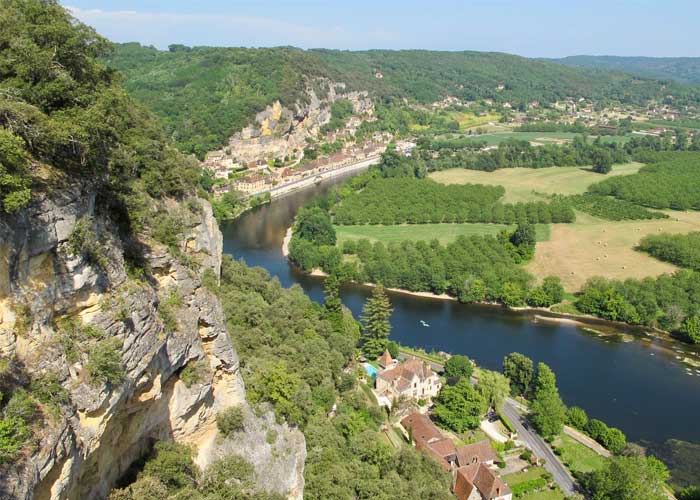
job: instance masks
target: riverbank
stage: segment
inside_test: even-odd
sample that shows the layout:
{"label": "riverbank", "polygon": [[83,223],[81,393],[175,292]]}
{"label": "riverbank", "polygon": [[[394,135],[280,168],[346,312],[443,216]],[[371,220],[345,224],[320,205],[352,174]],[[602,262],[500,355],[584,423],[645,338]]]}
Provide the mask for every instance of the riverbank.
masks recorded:
{"label": "riverbank", "polygon": [[[499,303],[489,302],[484,302],[474,304],[481,307],[499,308],[514,313],[520,313],[530,318],[533,323],[543,321],[574,326],[582,329],[601,337],[607,336],[620,338],[624,341],[657,341],[654,346],[670,355],[673,355],[678,362],[694,368],[700,368],[700,351],[691,349],[688,345],[676,339],[668,332],[653,328],[619,322],[581,313],[569,313],[553,311],[549,308],[543,308],[527,306],[519,307],[508,307]],[[398,288],[386,288],[387,292],[413,297],[433,300],[458,302],[457,298],[444,293],[438,294],[427,292],[412,291]],[[282,253],[285,259],[289,260],[289,244],[294,233],[291,226],[286,231],[282,246]],[[310,272],[297,269],[308,276],[319,278],[324,278],[329,275],[320,269],[315,269]],[[369,283],[351,282],[360,287],[374,288],[377,284]]]}

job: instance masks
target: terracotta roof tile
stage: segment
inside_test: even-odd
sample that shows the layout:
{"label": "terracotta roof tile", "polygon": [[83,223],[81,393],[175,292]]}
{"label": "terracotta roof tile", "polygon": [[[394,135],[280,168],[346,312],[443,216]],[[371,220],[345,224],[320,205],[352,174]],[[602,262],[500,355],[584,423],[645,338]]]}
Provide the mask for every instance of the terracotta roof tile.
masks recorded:
{"label": "terracotta roof tile", "polygon": [[500,459],[490,445],[488,441],[484,440],[477,443],[460,446],[457,450],[457,454],[459,465],[463,466],[475,463],[487,462],[491,461],[495,462]]}

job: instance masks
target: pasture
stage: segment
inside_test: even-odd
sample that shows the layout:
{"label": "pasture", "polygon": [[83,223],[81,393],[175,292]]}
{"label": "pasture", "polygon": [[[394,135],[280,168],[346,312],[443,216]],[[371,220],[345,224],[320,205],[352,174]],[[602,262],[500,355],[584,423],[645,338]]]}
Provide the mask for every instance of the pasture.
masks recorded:
{"label": "pasture", "polygon": [[[416,241],[429,241],[436,239],[443,245],[451,242],[461,235],[490,235],[495,236],[504,229],[514,230],[515,226],[500,224],[458,223],[444,223],[442,224],[409,224],[387,226],[379,225],[367,225],[335,226],[338,244],[342,245],[343,241],[366,239],[373,243],[379,241],[385,244],[407,240]],[[537,241],[546,241],[549,237],[549,225],[540,224],[536,226]]]}
{"label": "pasture", "polygon": [[598,219],[583,213],[577,212],[577,221],[572,224],[552,224],[550,240],[537,243],[535,258],[525,267],[537,277],[555,275],[560,277],[566,290],[570,292],[579,290],[588,279],[595,276],[601,276],[612,279],[643,278],[674,272],[678,267],[658,260],[634,249],[644,236],[663,232],[676,234],[700,231],[700,212],[683,212],[667,211],[669,219],[645,221],[625,221],[615,222]]}
{"label": "pasture", "polygon": [[449,169],[430,174],[431,179],[444,184],[479,184],[500,185],[504,187],[506,192],[503,202],[509,203],[546,200],[552,194],[583,194],[589,186],[610,176],[635,174],[643,165],[639,163],[630,163],[621,165],[615,165],[612,172],[605,177],[582,167],[552,167],[535,169],[531,168],[505,168],[491,172],[463,169]]}

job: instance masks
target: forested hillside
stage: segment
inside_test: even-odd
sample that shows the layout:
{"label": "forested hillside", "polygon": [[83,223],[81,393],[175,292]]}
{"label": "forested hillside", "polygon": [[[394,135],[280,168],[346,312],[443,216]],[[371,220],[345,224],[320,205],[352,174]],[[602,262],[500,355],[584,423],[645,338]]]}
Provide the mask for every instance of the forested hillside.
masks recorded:
{"label": "forested hillside", "polygon": [[[419,50],[390,51],[386,50],[374,50],[358,52],[327,50],[315,51],[330,69],[334,77],[347,82],[354,87],[371,90],[380,95],[406,97],[425,103],[436,101],[446,95],[450,95],[469,100],[491,98],[497,101],[527,102],[534,100],[549,102],[571,96],[637,102],[660,96],[662,85],[657,81],[639,79],[626,74],[569,68],[547,62],[502,53],[465,51],[459,52],[442,52]],[[379,70],[384,78],[377,79],[374,74]]]}
{"label": "forested hillside", "polygon": [[325,69],[316,57],[301,50],[292,48],[272,48],[256,49],[171,46],[170,51],[162,51],[135,43],[117,45],[115,51],[106,58],[107,63],[125,75],[125,87],[130,94],[151,108],[163,121],[168,132],[173,140],[183,152],[201,155],[222,145],[233,132],[242,129],[254,115],[276,100],[289,108],[298,102],[303,103],[309,98],[304,89],[317,77],[325,75]]}
{"label": "forested hillside", "polygon": [[581,55],[552,60],[557,63],[569,66],[621,71],[649,78],[668,79],[687,84],[700,84],[700,58],[696,57],[632,57],[610,56],[594,56]]}
{"label": "forested hillside", "polygon": [[593,99],[637,103],[674,94],[680,101],[700,97],[695,89],[672,85],[619,73],[586,70],[500,53],[371,50],[363,52],[336,51],[322,49],[307,51],[289,47],[254,49],[171,46],[166,52],[132,43],[118,45],[115,52],[104,60],[124,74],[126,89],[163,119],[168,132],[182,151],[199,155],[221,146],[232,133],[244,127],[257,113],[276,100],[289,107],[308,98],[305,89],[310,85],[323,95],[318,76],[347,84],[351,90],[366,90],[387,104],[397,97],[420,103],[434,102],[449,95],[468,100],[488,99],[520,105],[533,101],[550,102],[569,97],[584,97]]}

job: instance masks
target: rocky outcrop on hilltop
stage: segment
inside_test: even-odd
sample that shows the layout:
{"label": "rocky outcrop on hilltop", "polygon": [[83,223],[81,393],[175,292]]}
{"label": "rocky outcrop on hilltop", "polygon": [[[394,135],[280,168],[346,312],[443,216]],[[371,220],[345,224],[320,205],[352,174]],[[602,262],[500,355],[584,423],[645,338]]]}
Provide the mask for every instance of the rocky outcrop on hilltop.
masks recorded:
{"label": "rocky outcrop on hilltop", "polygon": [[327,87],[327,95],[321,99],[313,89],[307,89],[308,103],[298,105],[293,109],[286,108],[277,101],[258,114],[250,125],[233,135],[224,149],[218,153],[226,154],[227,150],[240,162],[247,163],[269,158],[299,157],[306,146],[308,138],[316,138],[322,126],[328,123],[331,118],[330,104],[339,99],[348,99],[353,105],[354,115],[372,116],[374,109],[374,105],[367,92],[345,92],[345,85],[341,83],[323,82]]}
{"label": "rocky outcrop on hilltop", "polygon": [[[217,277],[221,266],[222,238],[207,201],[197,200],[170,208],[188,210],[186,237],[177,253],[153,242],[135,242],[141,249],[139,272],[133,271],[133,262],[125,262],[125,247],[114,223],[97,208],[95,190],[89,185],[76,183],[43,195],[18,214],[0,217],[0,353],[27,382],[51,373],[57,377],[68,396],[59,403],[59,415],[43,412],[43,421],[19,461],[0,466],[0,498],[35,499],[102,499],[127,470],[159,440],[173,440],[194,446],[197,453],[196,462],[204,467],[225,453],[238,453],[256,466],[261,488],[301,499],[303,491],[304,437],[298,430],[277,424],[270,415],[257,416],[247,409],[246,431],[230,440],[220,437],[216,424],[216,412],[233,404],[248,408],[237,354],[229,339],[219,301],[202,283],[202,276]],[[123,372],[118,382],[109,383],[94,376],[89,365],[93,350],[102,342],[114,342]],[[75,250],[81,241],[86,250]]]}

